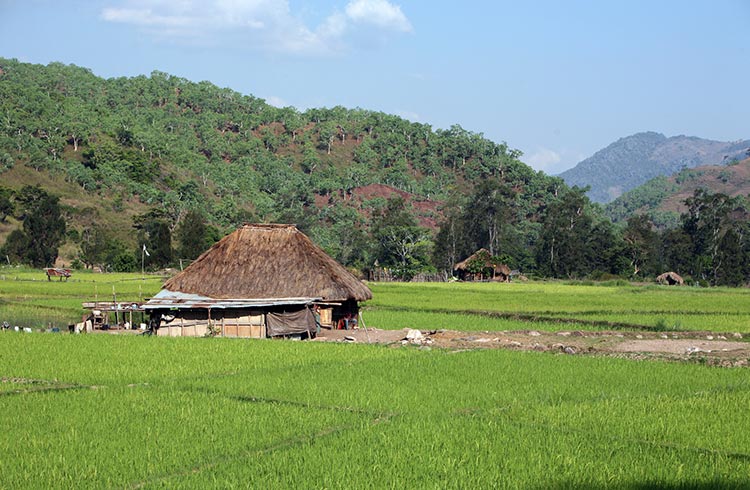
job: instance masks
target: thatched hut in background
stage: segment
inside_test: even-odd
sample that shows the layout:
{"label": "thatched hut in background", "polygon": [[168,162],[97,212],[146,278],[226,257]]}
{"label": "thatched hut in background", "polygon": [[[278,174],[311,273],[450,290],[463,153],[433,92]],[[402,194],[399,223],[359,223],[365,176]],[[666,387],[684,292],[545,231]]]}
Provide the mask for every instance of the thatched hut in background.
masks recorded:
{"label": "thatched hut in background", "polygon": [[682,277],[676,273],[669,271],[671,272],[666,272],[658,276],[656,280],[659,284],[666,285],[683,285],[684,281]]}
{"label": "thatched hut in background", "polygon": [[257,338],[294,335],[313,336],[316,326],[312,308],[319,306],[321,326],[333,327],[340,319],[356,317],[358,313],[358,302],[372,298],[370,289],[316,245],[293,225],[252,224],[243,226],[219,241],[181,272],[167,281],[160,292],[143,306],[150,314],[152,324],[158,325],[157,334],[173,336],[202,336],[208,333],[230,337],[253,337]]}
{"label": "thatched hut in background", "polygon": [[493,258],[487,250],[482,248],[464,260],[454,265],[454,275],[461,280],[470,281],[490,279],[495,281],[510,282],[511,270],[506,264],[498,264],[494,262]]}

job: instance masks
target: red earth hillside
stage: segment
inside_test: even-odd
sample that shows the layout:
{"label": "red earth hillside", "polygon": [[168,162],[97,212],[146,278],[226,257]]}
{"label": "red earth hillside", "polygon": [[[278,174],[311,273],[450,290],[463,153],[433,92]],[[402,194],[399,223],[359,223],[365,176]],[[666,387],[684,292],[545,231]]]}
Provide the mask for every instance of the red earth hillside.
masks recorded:
{"label": "red earth hillside", "polygon": [[[365,205],[365,202],[378,198],[387,199],[395,195],[401,197],[411,209],[420,226],[436,231],[439,227],[439,223],[441,215],[439,209],[441,202],[421,198],[405,191],[383,184],[371,184],[369,185],[353,188],[350,193],[344,196],[343,192],[337,197],[349,202],[355,207],[368,217],[370,217],[371,208]],[[322,208],[329,204],[330,197],[326,196],[316,196],[315,202],[317,207]]]}

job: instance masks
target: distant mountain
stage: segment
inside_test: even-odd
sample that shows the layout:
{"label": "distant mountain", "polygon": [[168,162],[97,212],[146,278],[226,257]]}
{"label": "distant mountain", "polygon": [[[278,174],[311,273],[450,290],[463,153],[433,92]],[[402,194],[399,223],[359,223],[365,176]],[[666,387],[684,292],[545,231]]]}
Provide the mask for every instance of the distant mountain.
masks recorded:
{"label": "distant mountain", "polygon": [[590,186],[589,197],[596,202],[606,203],[615,199],[625,192],[659,176],[669,176],[682,170],[708,165],[719,165],[738,161],[750,156],[750,140],[731,142],[716,141],[681,135],[668,138],[662,134],[654,132],[642,132],[620,139],[559,175],[569,185]]}
{"label": "distant mountain", "polygon": [[659,176],[625,193],[605,206],[605,213],[615,222],[621,222],[636,214],[650,214],[658,226],[664,228],[678,225],[680,214],[686,211],[684,201],[693,195],[696,189],[705,189],[715,193],[722,193],[733,197],[750,195],[750,158],[726,165],[704,166],[683,170],[669,177]]}

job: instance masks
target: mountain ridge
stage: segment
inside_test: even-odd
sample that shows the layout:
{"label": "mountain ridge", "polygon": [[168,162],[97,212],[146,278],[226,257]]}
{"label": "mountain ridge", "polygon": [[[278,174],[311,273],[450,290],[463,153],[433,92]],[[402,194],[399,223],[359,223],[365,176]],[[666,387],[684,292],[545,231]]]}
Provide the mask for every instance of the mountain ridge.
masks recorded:
{"label": "mountain ridge", "polygon": [[696,190],[701,189],[716,193],[721,193],[731,197],[742,196],[750,196],[750,158],[738,162],[726,165],[701,166],[683,170],[670,176],[659,176],[625,193],[613,201],[605,205],[605,214],[615,223],[622,222],[635,215],[649,214],[658,228],[671,228],[678,223],[680,215],[686,211],[685,200],[693,195]]}
{"label": "mountain ridge", "polygon": [[708,165],[726,164],[750,156],[750,140],[741,140],[730,142],[717,141],[691,136],[680,135],[668,137],[660,133],[651,131],[633,134],[619,139],[580,162],[574,167],[558,174],[568,185],[581,187],[590,186],[588,196],[595,202],[606,203],[611,202],[625,192],[656,177],[671,175],[681,170]]}

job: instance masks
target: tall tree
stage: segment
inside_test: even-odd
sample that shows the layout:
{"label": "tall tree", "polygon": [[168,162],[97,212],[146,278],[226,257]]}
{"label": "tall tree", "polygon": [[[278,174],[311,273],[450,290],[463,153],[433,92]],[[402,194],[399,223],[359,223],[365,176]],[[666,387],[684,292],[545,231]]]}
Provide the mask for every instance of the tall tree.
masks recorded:
{"label": "tall tree", "polygon": [[656,273],[657,245],[658,236],[653,227],[653,223],[650,217],[646,215],[637,215],[628,219],[626,228],[623,230],[622,237],[625,245],[624,251],[629,261],[630,270],[633,277],[649,275]]}
{"label": "tall tree", "polygon": [[15,208],[12,200],[13,192],[10,188],[0,187],[0,223],[5,223],[8,216],[12,216]]}
{"label": "tall tree", "polygon": [[142,246],[145,246],[148,253],[144,258],[146,266],[150,268],[161,268],[169,266],[172,262],[173,257],[172,252],[171,233],[169,224],[161,211],[153,210],[134,219],[134,227],[139,230],[139,244],[136,254],[141,257]]}
{"label": "tall tree", "polygon": [[469,201],[464,219],[466,234],[465,239],[472,243],[472,249],[486,248],[492,257],[504,252],[501,246],[503,230],[511,226],[511,217],[515,195],[509,187],[495,179],[487,179],[477,186]]}
{"label": "tall tree", "polygon": [[86,267],[92,267],[96,265],[104,265],[107,249],[107,238],[105,230],[101,226],[94,225],[83,230],[80,244],[81,252],[79,257]]}
{"label": "tall tree", "polygon": [[576,187],[562,195],[561,199],[550,205],[542,221],[542,228],[536,248],[537,261],[540,271],[544,274],[556,277],[581,277],[592,271],[588,260],[591,255],[588,241],[593,227],[593,218],[587,209],[590,204],[588,199],[585,195],[586,189],[581,189]]}
{"label": "tall tree", "polygon": [[61,214],[58,197],[49,194],[40,187],[27,185],[23,187],[15,197],[21,212],[19,216],[23,223],[22,233],[12,233],[6,241],[4,249],[15,251],[20,261],[36,267],[53,266],[58,254],[59,246],[63,243],[66,229],[65,221]]}
{"label": "tall tree", "polygon": [[177,239],[179,243],[178,254],[180,259],[187,259],[191,260],[196,258],[208,248],[208,231],[203,214],[194,210],[192,210],[187,213],[178,227],[177,232]]}
{"label": "tall tree", "polygon": [[436,235],[432,262],[438,270],[452,271],[455,264],[467,255],[470,248],[466,246],[466,242],[464,239],[464,207],[461,197],[455,196],[443,207],[443,212],[444,220],[440,225],[440,229]]}
{"label": "tall tree", "polygon": [[[741,241],[747,222],[747,212],[739,198],[733,198],[721,193],[712,193],[703,189],[697,189],[692,197],[685,200],[688,210],[682,217],[682,227],[684,231],[691,239],[693,247],[691,273],[695,276],[716,283],[722,266],[722,259],[727,255],[722,253],[723,246],[739,250],[743,249],[741,243],[732,243],[736,240]],[[731,231],[737,236],[725,240],[725,236]]]}
{"label": "tall tree", "polygon": [[385,207],[374,219],[372,232],[377,244],[377,257],[381,265],[393,267],[399,279],[409,280],[421,270],[427,268],[431,245],[427,231],[419,226],[416,221],[406,208],[406,204],[402,197],[391,197]]}

